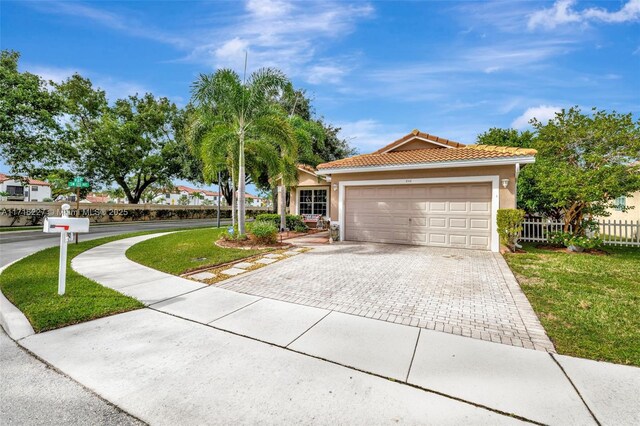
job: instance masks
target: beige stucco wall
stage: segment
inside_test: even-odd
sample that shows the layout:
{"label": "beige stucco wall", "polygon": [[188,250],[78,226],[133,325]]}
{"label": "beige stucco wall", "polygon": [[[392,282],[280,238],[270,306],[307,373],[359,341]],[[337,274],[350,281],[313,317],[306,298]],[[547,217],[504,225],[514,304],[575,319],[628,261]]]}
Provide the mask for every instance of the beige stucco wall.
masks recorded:
{"label": "beige stucco wall", "polygon": [[602,218],[605,220],[615,220],[640,221],[640,192],[636,192],[633,197],[626,197],[626,205],[629,207],[633,206],[635,208],[625,211],[627,212],[618,211],[614,209],[610,209],[609,211],[612,215]]}
{"label": "beige stucco wall", "polygon": [[[516,208],[515,189],[515,165],[506,165],[504,166],[469,167],[417,170],[404,170],[375,172],[335,174],[331,176],[331,184],[338,184],[342,181],[378,180],[395,179],[439,178],[446,177],[481,176],[493,176],[498,175],[500,180],[507,178],[509,179],[509,184],[507,188],[503,188],[500,182],[500,203],[499,208]],[[332,221],[339,221],[338,207],[339,201],[338,191],[331,191],[331,195],[330,200],[331,204],[330,215]]]}
{"label": "beige stucco wall", "polygon": [[298,183],[297,187],[291,188],[290,193],[290,201],[288,211],[291,215],[296,213],[297,197],[297,190],[306,188],[311,187],[327,187],[328,191],[327,192],[329,198],[328,202],[331,203],[331,191],[329,187],[330,185],[323,176],[313,176],[312,174],[299,170],[298,173]]}

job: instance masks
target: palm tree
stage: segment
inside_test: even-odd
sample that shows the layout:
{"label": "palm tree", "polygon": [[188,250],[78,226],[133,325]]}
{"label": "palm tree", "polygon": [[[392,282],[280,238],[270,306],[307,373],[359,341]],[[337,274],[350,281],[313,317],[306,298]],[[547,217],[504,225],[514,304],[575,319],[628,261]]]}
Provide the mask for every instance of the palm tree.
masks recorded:
{"label": "palm tree", "polygon": [[221,69],[212,74],[201,74],[192,86],[192,99],[197,111],[191,134],[200,138],[201,153],[207,174],[220,170],[223,163],[232,170],[232,178],[237,195],[238,221],[238,234],[245,234],[245,184],[246,170],[245,153],[250,150],[260,162],[272,172],[280,168],[275,147],[282,144],[294,144],[294,136],[290,124],[275,101],[277,97],[290,83],[281,71],[268,68],[263,68],[252,73],[246,81],[241,80],[238,74],[229,69]]}

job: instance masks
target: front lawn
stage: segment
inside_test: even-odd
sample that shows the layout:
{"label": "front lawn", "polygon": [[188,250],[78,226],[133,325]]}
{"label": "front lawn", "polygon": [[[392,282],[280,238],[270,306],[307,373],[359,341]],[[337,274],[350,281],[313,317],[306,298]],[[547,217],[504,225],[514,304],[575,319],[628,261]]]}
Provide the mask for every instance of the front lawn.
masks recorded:
{"label": "front lawn", "polygon": [[511,268],[559,353],[569,355],[624,364],[640,366],[640,248],[604,247],[609,255],[574,254],[538,249],[533,245],[525,245],[526,254],[506,254],[505,258]]}
{"label": "front lawn", "polygon": [[263,250],[249,250],[218,247],[215,243],[220,237],[222,229],[207,228],[171,234],[138,243],[127,250],[126,254],[128,258],[145,266],[175,275],[179,275],[192,270],[233,261],[252,256],[265,251]]}
{"label": "front lawn", "polygon": [[33,254],[11,265],[0,274],[0,290],[17,308],[23,312],[36,332],[41,332],[144,307],[139,301],[97,283],[73,271],[70,265],[73,258],[83,252],[97,246],[113,241],[136,236],[162,232],[167,230],[150,230],[108,237],[68,245],[66,292],[64,296],[57,295],[59,247],[48,248]]}
{"label": "front lawn", "polygon": [[99,284],[73,271],[70,265],[72,259],[79,254],[96,246],[120,239],[151,233],[147,231],[92,240],[68,245],[66,292],[62,297],[57,294],[59,247],[48,248],[33,254],[11,265],[0,274],[0,288],[4,294],[27,318],[36,332],[40,332],[90,320],[143,307],[143,304],[138,301]]}

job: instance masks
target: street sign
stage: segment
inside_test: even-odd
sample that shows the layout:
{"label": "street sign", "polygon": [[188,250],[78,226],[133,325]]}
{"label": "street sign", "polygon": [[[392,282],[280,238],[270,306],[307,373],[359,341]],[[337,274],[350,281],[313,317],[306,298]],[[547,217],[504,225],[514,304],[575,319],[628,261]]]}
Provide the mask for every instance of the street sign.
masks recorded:
{"label": "street sign", "polygon": [[84,180],[84,177],[76,177],[72,180],[67,182],[69,187],[82,188],[86,188],[90,187],[90,183]]}
{"label": "street sign", "polygon": [[70,207],[68,203],[61,206],[62,212],[62,217],[46,217],[44,221],[43,232],[48,233],[60,233],[60,255],[59,264],[58,295],[64,295],[66,282],[67,248],[67,243],[73,233],[84,233],[89,232],[89,218],[70,218],[69,213]]}

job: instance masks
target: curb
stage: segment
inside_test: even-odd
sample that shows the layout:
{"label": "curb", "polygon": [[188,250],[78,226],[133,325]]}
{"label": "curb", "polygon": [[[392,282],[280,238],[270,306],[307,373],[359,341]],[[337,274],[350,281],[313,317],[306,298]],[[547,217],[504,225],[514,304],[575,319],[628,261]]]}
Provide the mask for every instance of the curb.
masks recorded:
{"label": "curb", "polygon": [[[19,340],[34,334],[35,333],[30,323],[23,313],[8,300],[0,290],[0,324],[11,339],[15,340]],[[20,260],[24,259],[27,255],[8,264],[0,268],[0,274],[8,267]]]}

